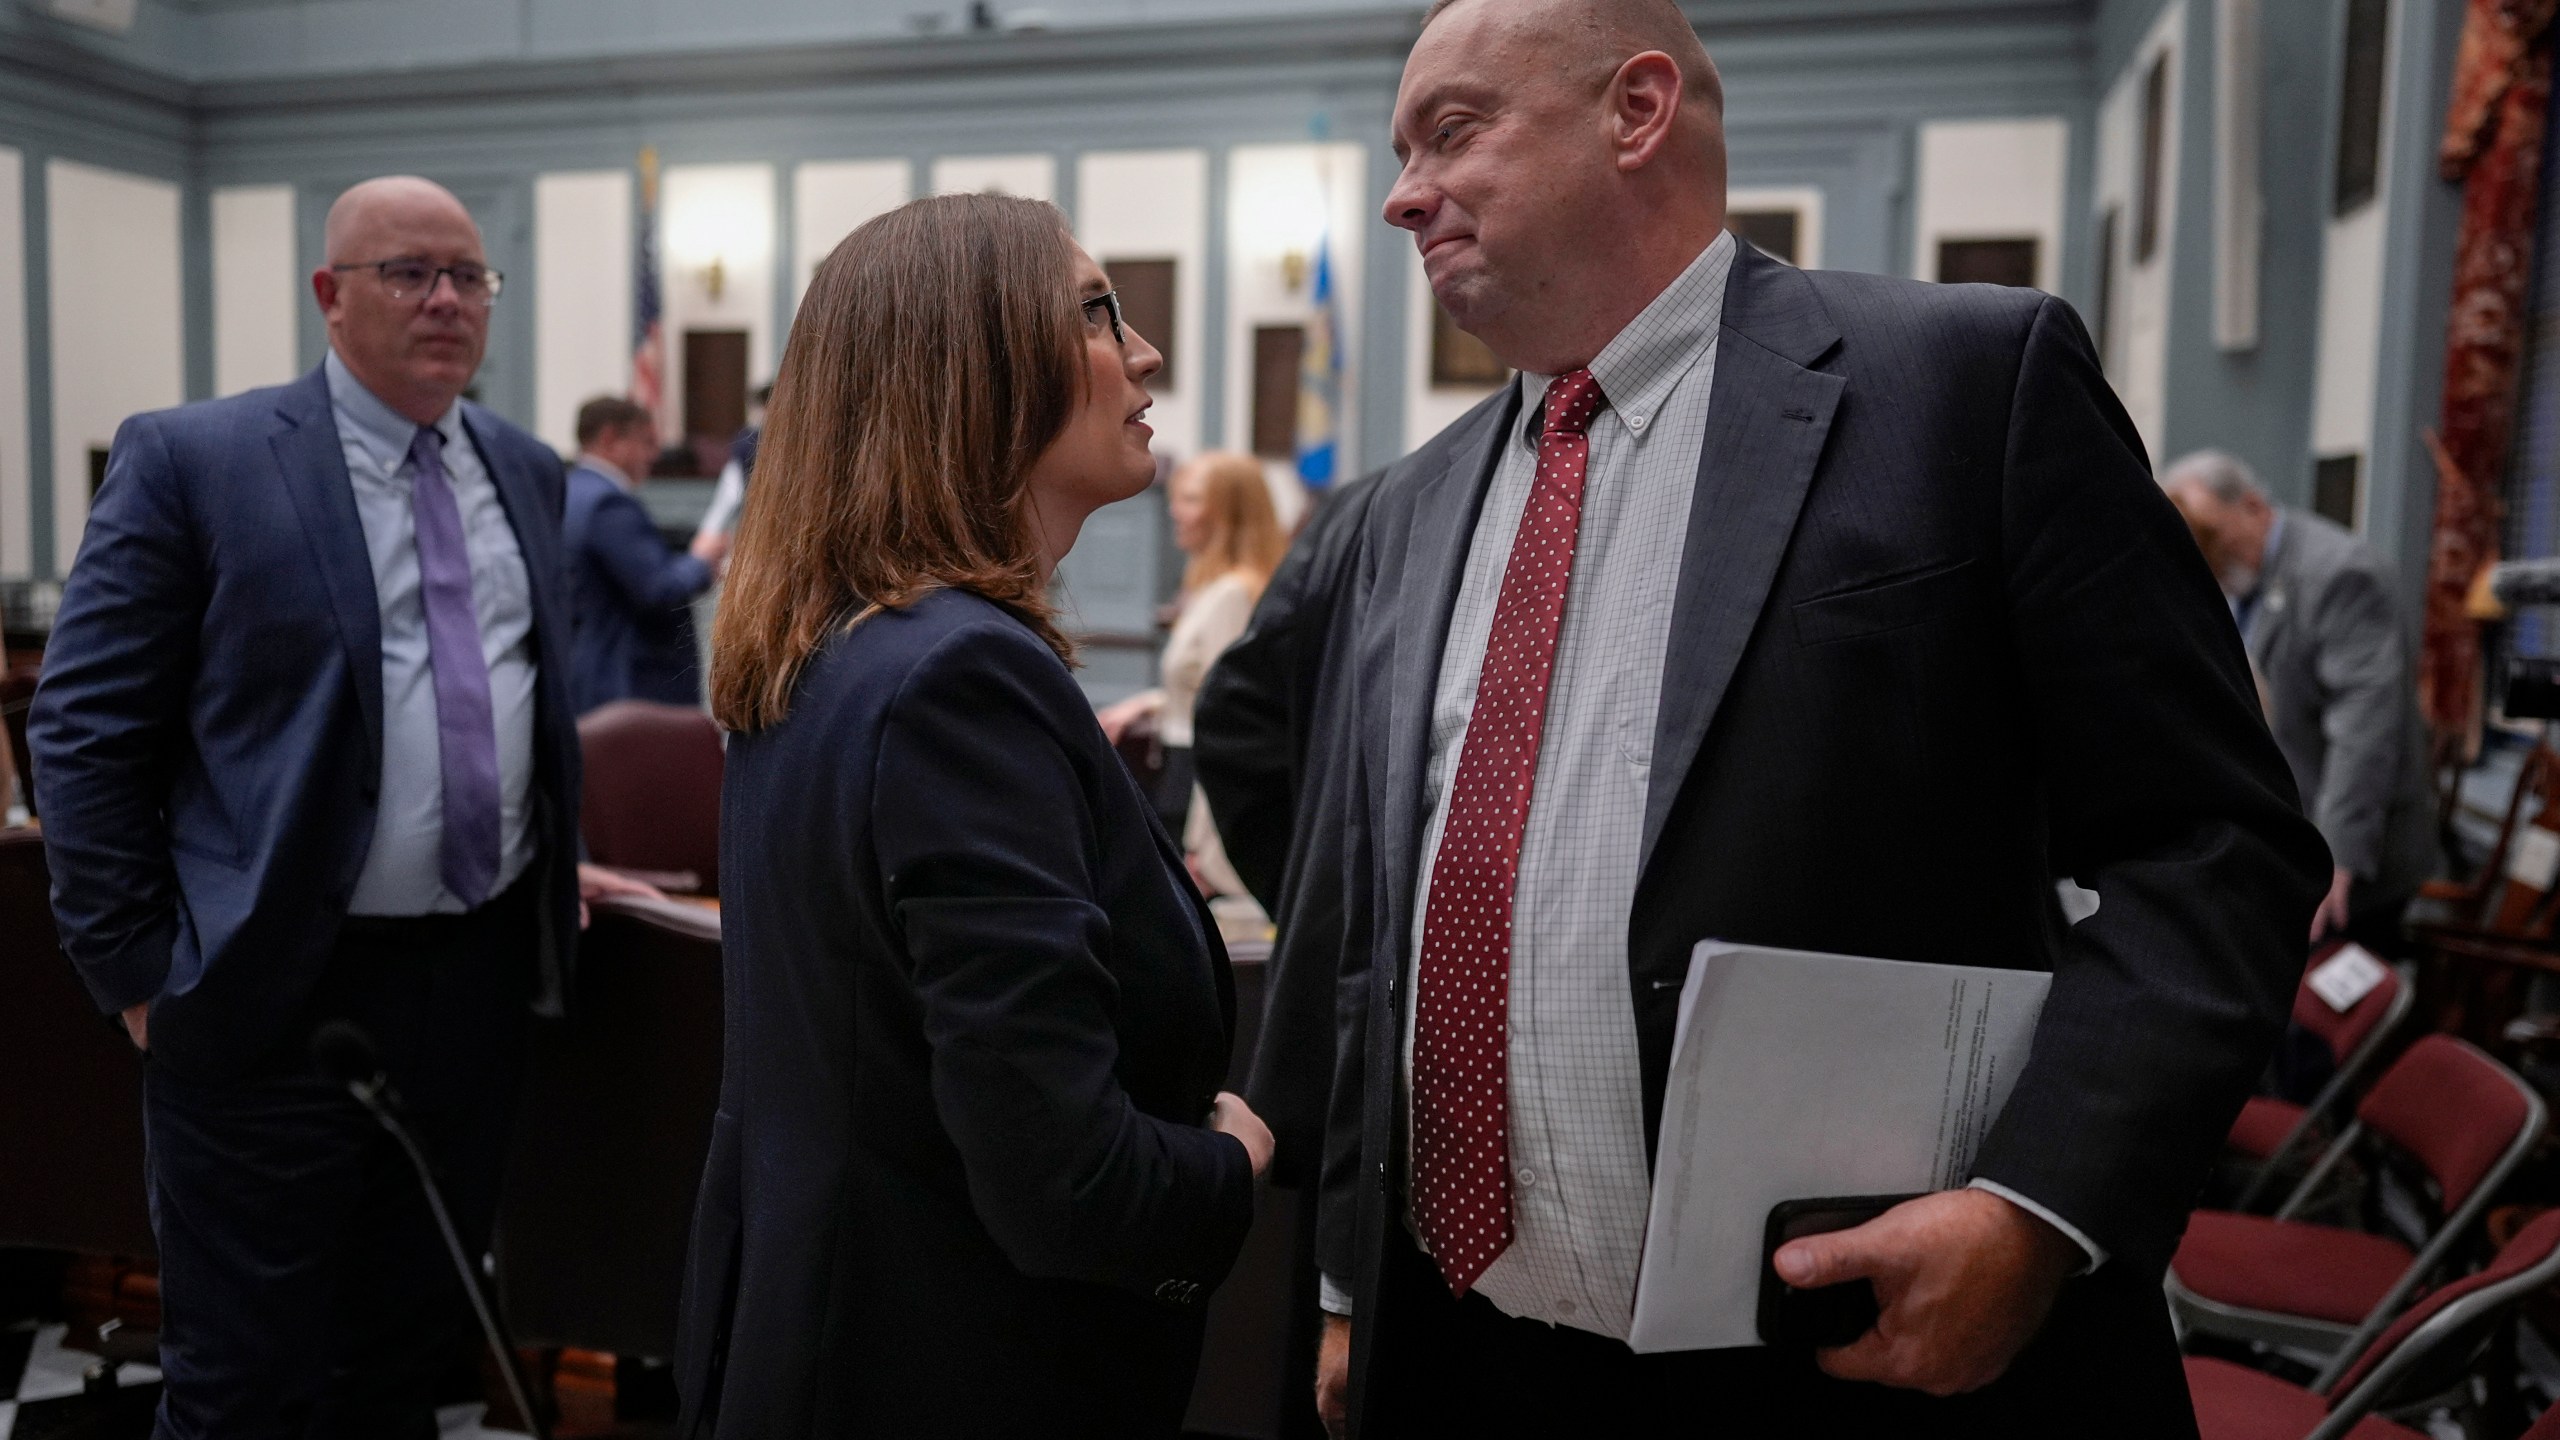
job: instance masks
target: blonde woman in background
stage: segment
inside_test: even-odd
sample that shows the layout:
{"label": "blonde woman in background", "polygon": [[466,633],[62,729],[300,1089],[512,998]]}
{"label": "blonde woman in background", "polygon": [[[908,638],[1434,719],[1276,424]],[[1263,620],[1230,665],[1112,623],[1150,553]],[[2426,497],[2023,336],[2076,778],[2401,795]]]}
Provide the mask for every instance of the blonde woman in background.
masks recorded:
{"label": "blonde woman in background", "polygon": [[1242,635],[1263,589],[1287,548],[1259,461],[1242,454],[1211,451],[1177,468],[1167,490],[1176,546],[1189,556],[1173,626],[1160,661],[1160,685],[1103,709],[1099,722],[1115,744],[1139,720],[1153,718],[1165,755],[1165,770],[1155,803],[1168,828],[1180,836],[1202,885],[1215,894],[1244,896],[1244,887],[1230,866],[1193,777],[1191,758],[1193,707],[1201,684],[1214,660]]}

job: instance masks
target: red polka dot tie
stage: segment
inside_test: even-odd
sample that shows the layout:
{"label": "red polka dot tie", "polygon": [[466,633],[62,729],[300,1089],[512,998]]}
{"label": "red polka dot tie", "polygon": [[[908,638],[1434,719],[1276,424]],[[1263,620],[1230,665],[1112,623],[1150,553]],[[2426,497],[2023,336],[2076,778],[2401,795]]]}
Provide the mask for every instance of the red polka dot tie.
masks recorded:
{"label": "red polka dot tie", "polygon": [[1507,1134],[1507,1003],[1513,903],[1523,833],[1531,802],[1549,685],[1577,539],[1589,452],[1587,426],[1606,400],[1587,368],[1557,377],[1547,390],[1537,472],[1507,563],[1433,870],[1424,914],[1413,1063],[1413,1206],[1424,1243],[1456,1295],[1464,1295],[1513,1238]]}

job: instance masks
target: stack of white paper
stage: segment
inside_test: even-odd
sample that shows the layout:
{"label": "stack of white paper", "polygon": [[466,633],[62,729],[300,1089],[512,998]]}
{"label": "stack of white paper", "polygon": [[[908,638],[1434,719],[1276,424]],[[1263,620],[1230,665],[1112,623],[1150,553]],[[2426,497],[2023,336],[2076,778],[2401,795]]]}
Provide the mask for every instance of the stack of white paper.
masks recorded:
{"label": "stack of white paper", "polygon": [[1639,1353],[1755,1345],[1762,1247],[1768,1212],[1783,1200],[1939,1190],[1963,1184],[1977,1148],[2023,1066],[2051,977],[2044,972],[1970,968],[1709,943],[1696,946],[1676,1032],[1630,1343]]}

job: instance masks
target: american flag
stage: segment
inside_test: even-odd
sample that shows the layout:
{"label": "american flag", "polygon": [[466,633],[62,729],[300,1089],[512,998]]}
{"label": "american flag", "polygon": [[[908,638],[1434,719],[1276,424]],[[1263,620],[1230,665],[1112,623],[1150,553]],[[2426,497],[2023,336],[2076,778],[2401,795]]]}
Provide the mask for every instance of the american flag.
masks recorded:
{"label": "american flag", "polygon": [[661,433],[668,431],[663,412],[665,351],[662,323],[662,299],[655,240],[658,187],[658,158],[653,146],[639,152],[641,199],[638,215],[634,328],[635,336],[630,399],[659,418]]}

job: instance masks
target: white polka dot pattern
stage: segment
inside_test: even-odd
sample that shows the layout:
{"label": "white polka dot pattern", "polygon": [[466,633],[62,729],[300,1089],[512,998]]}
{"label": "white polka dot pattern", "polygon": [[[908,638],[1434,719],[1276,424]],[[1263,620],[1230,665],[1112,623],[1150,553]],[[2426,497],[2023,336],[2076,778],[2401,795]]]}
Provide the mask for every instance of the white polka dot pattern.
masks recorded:
{"label": "white polka dot pattern", "polygon": [[1507,1104],[1507,1012],[1514,891],[1534,783],[1552,669],[1575,554],[1589,454],[1588,426],[1606,400],[1588,369],[1558,376],[1546,393],[1537,475],[1507,563],[1427,898],[1420,955],[1413,1062],[1413,1210],[1428,1250],[1456,1294],[1463,1295],[1512,1240]]}

